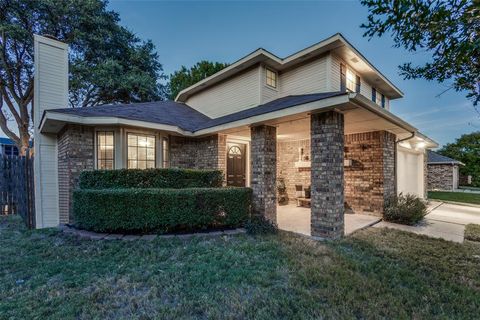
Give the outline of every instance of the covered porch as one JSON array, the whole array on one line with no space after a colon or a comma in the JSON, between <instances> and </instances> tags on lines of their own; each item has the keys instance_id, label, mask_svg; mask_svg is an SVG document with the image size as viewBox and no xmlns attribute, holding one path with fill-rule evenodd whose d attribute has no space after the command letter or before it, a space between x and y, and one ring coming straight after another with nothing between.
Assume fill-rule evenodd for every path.
<instances>
[{"instance_id":1,"label":"covered porch","mask_svg":"<svg viewBox=\"0 0 480 320\"><path fill-rule=\"evenodd\" d=\"M299 207L294 204L289 204L287 205L277 206L277 224L279 229L309 236L311 236L311 212L310 208L303 207ZM380 217L376 216L358 213L346 213L344 216L344 235L348 235L356 231L373 225L382 220Z\"/></svg>"},{"instance_id":2,"label":"covered porch","mask_svg":"<svg viewBox=\"0 0 480 320\"><path fill-rule=\"evenodd\" d=\"M227 137L227 142L232 138L247 141L248 160L245 171L245 181L253 190L253 211L275 223L282 229L319 238L336 239L377 222L381 219L386 201L397 193L396 161L397 145L400 141L407 142L421 154L428 145L427 138L416 134L417 130L377 105L373 106L366 100L345 103L262 121L252 124L224 131ZM227 150L227 174L232 155Z\"/></svg>"}]
</instances>

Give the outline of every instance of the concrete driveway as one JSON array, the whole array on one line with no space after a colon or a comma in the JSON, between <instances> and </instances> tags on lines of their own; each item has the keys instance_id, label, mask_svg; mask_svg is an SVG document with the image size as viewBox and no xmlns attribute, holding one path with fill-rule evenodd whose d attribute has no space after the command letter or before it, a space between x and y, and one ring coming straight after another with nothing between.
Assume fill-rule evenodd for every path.
<instances>
[{"instance_id":1,"label":"concrete driveway","mask_svg":"<svg viewBox=\"0 0 480 320\"><path fill-rule=\"evenodd\" d=\"M436 202L432 202L436 205L430 213L425 217L428 219L434 220L465 225L471 223L480 224L480 207L445 203Z\"/></svg>"},{"instance_id":2,"label":"concrete driveway","mask_svg":"<svg viewBox=\"0 0 480 320\"><path fill-rule=\"evenodd\" d=\"M431 201L429 204L429 208L430 212L420 224L415 226L407 226L383 221L373 226L376 227L384 227L397 229L425 235L436 238L440 238L451 241L463 243L464 236L465 225L471 223L480 224L480 207L477 207L465 205L453 204Z\"/></svg>"}]
</instances>

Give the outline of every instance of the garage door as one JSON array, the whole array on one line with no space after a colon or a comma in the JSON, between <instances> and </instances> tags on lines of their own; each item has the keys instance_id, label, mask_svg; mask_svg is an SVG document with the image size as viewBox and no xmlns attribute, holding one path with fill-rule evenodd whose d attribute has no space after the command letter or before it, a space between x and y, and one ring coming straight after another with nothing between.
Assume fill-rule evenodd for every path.
<instances>
[{"instance_id":1,"label":"garage door","mask_svg":"<svg viewBox=\"0 0 480 320\"><path fill-rule=\"evenodd\" d=\"M398 146L397 151L397 188L398 192L413 194L423 198L424 196L424 163L423 165L424 156L423 152L408 149Z\"/></svg>"}]
</instances>

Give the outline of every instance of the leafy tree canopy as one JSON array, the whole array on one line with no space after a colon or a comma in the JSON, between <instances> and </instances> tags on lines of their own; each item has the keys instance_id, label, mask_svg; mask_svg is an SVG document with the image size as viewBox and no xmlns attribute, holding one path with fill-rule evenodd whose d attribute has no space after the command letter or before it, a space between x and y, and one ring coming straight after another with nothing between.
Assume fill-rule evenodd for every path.
<instances>
[{"instance_id":1,"label":"leafy tree canopy","mask_svg":"<svg viewBox=\"0 0 480 320\"><path fill-rule=\"evenodd\" d=\"M163 87L158 83L164 76L153 44L149 41L142 41L130 31L119 25L119 17L117 13L107 10L107 0L39 0L35 1L25 0L0 0L0 127L9 137L15 141L22 151L29 145L31 124L33 91L33 63L34 59L33 34L49 35L69 44L70 80L70 92L69 99L71 107L84 107L107 103L149 101L163 98ZM7 118L15 120L18 128L18 134L8 126Z\"/></svg>"},{"instance_id":2,"label":"leafy tree canopy","mask_svg":"<svg viewBox=\"0 0 480 320\"><path fill-rule=\"evenodd\" d=\"M472 175L472 185L475 186L480 187L480 131L479 131L468 134L464 134L453 143L447 144L437 152L462 162L466 165L460 168L460 172L464 175Z\"/></svg>"},{"instance_id":3,"label":"leafy tree canopy","mask_svg":"<svg viewBox=\"0 0 480 320\"><path fill-rule=\"evenodd\" d=\"M421 78L443 82L447 81L454 83L448 88L453 88L457 91L468 91L467 96L477 105L480 101L480 2L476 0L408 0L404 1L390 0L362 0L361 3L369 9L368 23L362 25L366 30L364 35L369 37L380 36L386 33L391 33L396 47L403 47L409 51L425 50L432 53L432 61L419 66L414 66L410 63L406 63L399 67L401 75L406 79L414 79Z\"/></svg>"},{"instance_id":4,"label":"leafy tree canopy","mask_svg":"<svg viewBox=\"0 0 480 320\"><path fill-rule=\"evenodd\" d=\"M180 91L206 78L223 69L229 65L226 63L212 62L203 60L197 63L189 69L183 66L177 71L170 75L169 92L170 92L169 96L171 100L174 100Z\"/></svg>"}]
</instances>

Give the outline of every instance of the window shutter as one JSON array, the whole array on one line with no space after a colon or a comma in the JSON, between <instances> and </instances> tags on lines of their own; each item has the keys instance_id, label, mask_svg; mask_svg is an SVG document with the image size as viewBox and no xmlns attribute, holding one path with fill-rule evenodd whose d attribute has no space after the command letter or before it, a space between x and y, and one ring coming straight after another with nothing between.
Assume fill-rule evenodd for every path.
<instances>
[{"instance_id":1,"label":"window shutter","mask_svg":"<svg viewBox=\"0 0 480 320\"><path fill-rule=\"evenodd\" d=\"M340 64L340 91L342 92L346 91L346 68L344 64Z\"/></svg>"},{"instance_id":2,"label":"window shutter","mask_svg":"<svg viewBox=\"0 0 480 320\"><path fill-rule=\"evenodd\" d=\"M386 102L384 94L382 94L381 97L381 104L382 108L385 108L385 102Z\"/></svg>"},{"instance_id":3,"label":"window shutter","mask_svg":"<svg viewBox=\"0 0 480 320\"><path fill-rule=\"evenodd\" d=\"M372 88L372 101L376 103L376 93L377 93L375 88Z\"/></svg>"}]
</instances>

